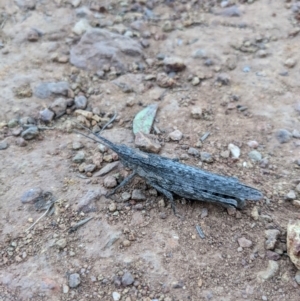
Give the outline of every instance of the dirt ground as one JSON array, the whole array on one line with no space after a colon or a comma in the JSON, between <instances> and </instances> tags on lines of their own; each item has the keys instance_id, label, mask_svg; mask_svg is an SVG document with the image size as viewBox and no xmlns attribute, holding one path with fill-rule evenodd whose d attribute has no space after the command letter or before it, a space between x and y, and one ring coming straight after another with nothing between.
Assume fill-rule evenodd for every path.
<instances>
[{"instance_id":1,"label":"dirt ground","mask_svg":"<svg viewBox=\"0 0 300 301\"><path fill-rule=\"evenodd\" d=\"M191 300L300 300L300 287L295 278L297 270L286 253L286 232L288 221L300 219L299 199L300 167L300 115L300 25L300 2L268 0L246 1L162 1L158 0L140 1L76 1L0 0L0 140L5 146L0 152L0 300ZM153 132L163 146L160 155L181 159L184 163L224 175L237 177L241 181L262 191L265 197L259 202L248 202L244 209L231 212L216 205L176 198L176 207L182 218L175 217L167 200L139 178L123 188L111 200L105 197L104 177L94 175L110 161L118 159L109 149L102 155L97 144L71 131L72 120L78 120L73 107L66 108L62 116L45 123L40 120L39 112L50 106L59 96L37 97L36 88L42 82L63 82L69 83L68 93L64 97L72 101L78 95L86 96L88 103L86 110L106 119L116 111L118 116L112 127L105 129L102 134L112 141L134 147L132 124L134 116L149 104L156 103L158 107ZM91 68L79 69L72 58L73 51L86 29L75 33L73 26L83 19L89 23L89 28L104 29L125 36L138 44L142 53L137 62L131 61L131 67L119 73L109 64L97 72ZM20 201L26 191L37 187L52 193L55 199L54 214L43 217L31 230L24 231L45 212ZM40 131L33 140L20 139L20 133L32 122L37 122ZM266 250L266 233L267 229L278 229L280 233L272 250ZM213 163L201 162L199 157L191 155L187 150L196 145L199 152L208 152L214 159ZM85 164L96 164L96 170L82 172L83 165L72 160L79 152L85 153ZM279 266L268 279L262 280L259 273L267 269L270 259ZM253 149L247 144L254 140L263 160L253 161L248 155ZM239 147L241 154L236 160L227 151L230 143ZM130 172L120 165L109 174L119 178ZM281 128L292 133L285 144L276 136ZM146 200L137 201L129 198L134 189L140 189ZM94 218L70 234L69 227L88 217ZM165 57L175 58L180 66L166 70ZM178 143L167 138L177 128L184 137ZM196 108L202 108L200 119L194 119L191 113ZM195 225L200 225L206 238L200 239ZM158 79L162 72L170 81L166 85ZM211 134L200 146L199 139L207 131ZM73 145L79 142L83 145L80 152ZM241 246L239 238L247 238L246 245ZM292 189L295 196L287 196Z\"/></svg>"}]
</instances>

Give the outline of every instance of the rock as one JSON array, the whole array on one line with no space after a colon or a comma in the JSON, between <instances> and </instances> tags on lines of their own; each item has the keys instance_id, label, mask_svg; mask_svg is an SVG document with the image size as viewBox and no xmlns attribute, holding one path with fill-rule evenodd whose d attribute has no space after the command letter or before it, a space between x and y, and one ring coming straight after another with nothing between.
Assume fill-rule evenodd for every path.
<instances>
[{"instance_id":1,"label":"rock","mask_svg":"<svg viewBox=\"0 0 300 301\"><path fill-rule=\"evenodd\" d=\"M121 298L121 294L117 292L113 292L112 295L114 301L119 301Z\"/></svg>"},{"instance_id":2,"label":"rock","mask_svg":"<svg viewBox=\"0 0 300 301\"><path fill-rule=\"evenodd\" d=\"M228 215L233 216L235 216L237 212L236 208L234 207L228 207L227 210Z\"/></svg>"},{"instance_id":3,"label":"rock","mask_svg":"<svg viewBox=\"0 0 300 301\"><path fill-rule=\"evenodd\" d=\"M256 149L258 146L259 145L258 142L253 140L254 141L251 141L247 142L247 145L252 148Z\"/></svg>"},{"instance_id":4,"label":"rock","mask_svg":"<svg viewBox=\"0 0 300 301\"><path fill-rule=\"evenodd\" d=\"M90 29L92 28L89 23L87 19L82 19L78 21L74 26L72 30L75 34L80 36Z\"/></svg>"},{"instance_id":5,"label":"rock","mask_svg":"<svg viewBox=\"0 0 300 301\"><path fill-rule=\"evenodd\" d=\"M285 129L282 129L278 130L275 134L275 136L280 143L285 143L289 142L292 137L292 134L287 130Z\"/></svg>"},{"instance_id":6,"label":"rock","mask_svg":"<svg viewBox=\"0 0 300 301\"><path fill-rule=\"evenodd\" d=\"M47 123L53 120L54 116L55 116L54 112L50 110L47 108L39 112L39 117L43 122Z\"/></svg>"},{"instance_id":7,"label":"rock","mask_svg":"<svg viewBox=\"0 0 300 301\"><path fill-rule=\"evenodd\" d=\"M186 66L181 58L175 57L166 57L163 61L165 69L167 73L172 72L176 72L184 70L186 67Z\"/></svg>"},{"instance_id":8,"label":"rock","mask_svg":"<svg viewBox=\"0 0 300 301\"><path fill-rule=\"evenodd\" d=\"M69 286L65 284L63 284L63 292L64 294L68 294L69 290Z\"/></svg>"},{"instance_id":9,"label":"rock","mask_svg":"<svg viewBox=\"0 0 300 301\"><path fill-rule=\"evenodd\" d=\"M300 182L296 187L296 190L299 194L300 192Z\"/></svg>"},{"instance_id":10,"label":"rock","mask_svg":"<svg viewBox=\"0 0 300 301\"><path fill-rule=\"evenodd\" d=\"M296 199L296 195L294 190L290 190L286 195L285 198L286 200L291 201Z\"/></svg>"},{"instance_id":11,"label":"rock","mask_svg":"<svg viewBox=\"0 0 300 301\"><path fill-rule=\"evenodd\" d=\"M216 79L216 81L222 85L229 85L230 83L230 77L229 75L225 73L221 73L220 75L219 73Z\"/></svg>"},{"instance_id":12,"label":"rock","mask_svg":"<svg viewBox=\"0 0 300 301\"><path fill-rule=\"evenodd\" d=\"M129 200L130 200L131 196L131 194L127 192L123 192L121 196L123 201L125 202Z\"/></svg>"},{"instance_id":13,"label":"rock","mask_svg":"<svg viewBox=\"0 0 300 301\"><path fill-rule=\"evenodd\" d=\"M201 218L202 219L208 216L208 209L207 208L203 208L201 211L200 219Z\"/></svg>"},{"instance_id":14,"label":"rock","mask_svg":"<svg viewBox=\"0 0 300 301\"><path fill-rule=\"evenodd\" d=\"M254 161L258 162L262 160L262 156L261 153L255 150L253 150L249 152L248 155L250 158L251 159Z\"/></svg>"},{"instance_id":15,"label":"rock","mask_svg":"<svg viewBox=\"0 0 300 301\"><path fill-rule=\"evenodd\" d=\"M214 159L210 153L205 152L201 152L200 155L201 161L207 163L213 163Z\"/></svg>"},{"instance_id":16,"label":"rock","mask_svg":"<svg viewBox=\"0 0 300 301\"><path fill-rule=\"evenodd\" d=\"M36 126L32 126L30 127L21 133L22 138L26 139L24 140L29 140L34 139L37 135L38 137L39 132L38 128Z\"/></svg>"},{"instance_id":17,"label":"rock","mask_svg":"<svg viewBox=\"0 0 300 301\"><path fill-rule=\"evenodd\" d=\"M108 151L108 149L105 145L101 144L98 144L98 148L101 153L104 153Z\"/></svg>"},{"instance_id":18,"label":"rock","mask_svg":"<svg viewBox=\"0 0 300 301\"><path fill-rule=\"evenodd\" d=\"M75 141L74 143L73 141L72 148L74 150L79 150L83 148L84 146L81 142L77 141Z\"/></svg>"},{"instance_id":19,"label":"rock","mask_svg":"<svg viewBox=\"0 0 300 301\"><path fill-rule=\"evenodd\" d=\"M128 247L132 244L131 243L130 241L126 239L126 240L123 241L122 244L124 247Z\"/></svg>"},{"instance_id":20,"label":"rock","mask_svg":"<svg viewBox=\"0 0 300 301\"><path fill-rule=\"evenodd\" d=\"M190 147L188 150L188 154L193 156L198 157L200 156L200 152L195 148Z\"/></svg>"},{"instance_id":21,"label":"rock","mask_svg":"<svg viewBox=\"0 0 300 301\"><path fill-rule=\"evenodd\" d=\"M96 169L96 165L94 164L88 164L84 167L84 171L87 172L92 172Z\"/></svg>"},{"instance_id":22,"label":"rock","mask_svg":"<svg viewBox=\"0 0 300 301\"><path fill-rule=\"evenodd\" d=\"M8 143L6 141L2 140L1 142L0 140L0 150L3 150L8 148Z\"/></svg>"},{"instance_id":23,"label":"rock","mask_svg":"<svg viewBox=\"0 0 300 301\"><path fill-rule=\"evenodd\" d=\"M206 59L207 57L206 51L202 49L198 49L193 53L192 57L193 55L193 58L199 58Z\"/></svg>"},{"instance_id":24,"label":"rock","mask_svg":"<svg viewBox=\"0 0 300 301\"><path fill-rule=\"evenodd\" d=\"M115 203L111 203L113 204L110 204L108 208L110 212L115 212L117 209L117 207Z\"/></svg>"},{"instance_id":25,"label":"rock","mask_svg":"<svg viewBox=\"0 0 300 301\"><path fill-rule=\"evenodd\" d=\"M239 17L241 16L241 12L237 6L235 5L231 6L230 6L223 9L220 13L222 15L228 17Z\"/></svg>"},{"instance_id":26,"label":"rock","mask_svg":"<svg viewBox=\"0 0 300 301\"><path fill-rule=\"evenodd\" d=\"M183 136L182 132L178 131L180 130L176 130L174 131L169 134L169 138L174 141L179 141L181 140Z\"/></svg>"},{"instance_id":27,"label":"rock","mask_svg":"<svg viewBox=\"0 0 300 301\"><path fill-rule=\"evenodd\" d=\"M257 275L257 277L259 281L263 281L268 280L272 278L277 274L279 270L279 266L277 262L272 260L269 260L267 269L263 271L260 271Z\"/></svg>"},{"instance_id":28,"label":"rock","mask_svg":"<svg viewBox=\"0 0 300 301\"><path fill-rule=\"evenodd\" d=\"M47 82L39 84L34 90L34 95L39 98L43 99L48 98L48 97L57 95L68 96L69 88L69 84L66 82L62 82L64 81L60 82Z\"/></svg>"},{"instance_id":29,"label":"rock","mask_svg":"<svg viewBox=\"0 0 300 301\"><path fill-rule=\"evenodd\" d=\"M294 263L298 270L300 270L300 221L299 219L294 221L289 221L287 228L287 253L290 258L290 260Z\"/></svg>"},{"instance_id":30,"label":"rock","mask_svg":"<svg viewBox=\"0 0 300 301\"><path fill-rule=\"evenodd\" d=\"M233 158L238 159L240 155L240 148L237 146L233 144L229 144L228 146L228 150L229 150Z\"/></svg>"},{"instance_id":31,"label":"rock","mask_svg":"<svg viewBox=\"0 0 300 301\"><path fill-rule=\"evenodd\" d=\"M24 10L34 10L36 5L37 0L15 0L16 5Z\"/></svg>"},{"instance_id":32,"label":"rock","mask_svg":"<svg viewBox=\"0 0 300 301\"><path fill-rule=\"evenodd\" d=\"M300 201L298 200L293 200L292 203L295 207L300 208Z\"/></svg>"},{"instance_id":33,"label":"rock","mask_svg":"<svg viewBox=\"0 0 300 301\"><path fill-rule=\"evenodd\" d=\"M252 245L252 241L249 240L244 237L242 237L238 239L238 243L240 247L245 248L250 248Z\"/></svg>"},{"instance_id":34,"label":"rock","mask_svg":"<svg viewBox=\"0 0 300 301\"><path fill-rule=\"evenodd\" d=\"M158 202L158 207L160 208L164 208L165 207L165 203L164 199L160 199Z\"/></svg>"},{"instance_id":35,"label":"rock","mask_svg":"<svg viewBox=\"0 0 300 301\"><path fill-rule=\"evenodd\" d=\"M270 230L265 230L265 235L266 239L265 246L267 250L273 250L277 241L278 236L280 235L280 231L277 229L268 229Z\"/></svg>"},{"instance_id":36,"label":"rock","mask_svg":"<svg viewBox=\"0 0 300 301\"><path fill-rule=\"evenodd\" d=\"M174 30L174 26L172 22L170 21L165 21L162 26L162 30L165 32L172 32L170 31Z\"/></svg>"},{"instance_id":37,"label":"rock","mask_svg":"<svg viewBox=\"0 0 300 301\"><path fill-rule=\"evenodd\" d=\"M264 58L268 56L269 54L266 50L262 49L261 49L256 52L256 56L260 58Z\"/></svg>"},{"instance_id":38,"label":"rock","mask_svg":"<svg viewBox=\"0 0 300 301\"><path fill-rule=\"evenodd\" d=\"M50 109L55 113L56 118L58 118L65 114L66 113L67 105L67 100L63 98L58 98L54 100L54 102L50 105Z\"/></svg>"},{"instance_id":39,"label":"rock","mask_svg":"<svg viewBox=\"0 0 300 301\"><path fill-rule=\"evenodd\" d=\"M93 176L97 177L106 175L108 173L118 166L119 162L120 161L116 161L116 162L109 163L97 172L96 173L95 172Z\"/></svg>"},{"instance_id":40,"label":"rock","mask_svg":"<svg viewBox=\"0 0 300 301\"><path fill-rule=\"evenodd\" d=\"M131 199L139 201L143 201L146 200L146 197L142 191L143 190L138 189L134 189L131 196Z\"/></svg>"},{"instance_id":41,"label":"rock","mask_svg":"<svg viewBox=\"0 0 300 301\"><path fill-rule=\"evenodd\" d=\"M15 144L20 147L24 147L28 144L27 143L24 138L20 137L15 140Z\"/></svg>"},{"instance_id":42,"label":"rock","mask_svg":"<svg viewBox=\"0 0 300 301\"><path fill-rule=\"evenodd\" d=\"M76 163L81 163L85 161L85 153L83 151L79 151L73 158L72 161Z\"/></svg>"},{"instance_id":43,"label":"rock","mask_svg":"<svg viewBox=\"0 0 300 301\"><path fill-rule=\"evenodd\" d=\"M74 288L78 287L81 282L80 275L77 273L72 273L74 274L70 274L69 277L69 286L70 288Z\"/></svg>"},{"instance_id":44,"label":"rock","mask_svg":"<svg viewBox=\"0 0 300 301\"><path fill-rule=\"evenodd\" d=\"M160 149L161 151L161 146L160 144L153 141L150 137L150 136L145 134L141 132L137 132L135 136L135 146L141 150L148 152L155 153L159 153Z\"/></svg>"},{"instance_id":45,"label":"rock","mask_svg":"<svg viewBox=\"0 0 300 301\"><path fill-rule=\"evenodd\" d=\"M113 188L117 186L117 182L115 177L111 176L107 176L106 178L105 176L104 182L105 183L103 183L106 188Z\"/></svg>"},{"instance_id":46,"label":"rock","mask_svg":"<svg viewBox=\"0 0 300 301\"><path fill-rule=\"evenodd\" d=\"M200 84L200 80L199 77L195 76L196 77L193 77L191 82L193 86L196 86Z\"/></svg>"},{"instance_id":47,"label":"rock","mask_svg":"<svg viewBox=\"0 0 300 301\"><path fill-rule=\"evenodd\" d=\"M284 63L285 66L289 68L293 68L296 64L297 63L295 59L291 58L288 58Z\"/></svg>"},{"instance_id":48,"label":"rock","mask_svg":"<svg viewBox=\"0 0 300 301\"><path fill-rule=\"evenodd\" d=\"M156 79L158 86L162 88L169 88L175 85L175 81L165 73L163 72L161 72L157 74Z\"/></svg>"},{"instance_id":49,"label":"rock","mask_svg":"<svg viewBox=\"0 0 300 301\"><path fill-rule=\"evenodd\" d=\"M268 250L266 253L267 258L270 260L278 261L281 257L278 253Z\"/></svg>"},{"instance_id":50,"label":"rock","mask_svg":"<svg viewBox=\"0 0 300 301\"><path fill-rule=\"evenodd\" d=\"M194 119L201 119L202 117L202 109L199 107L193 107L191 111L191 117Z\"/></svg>"},{"instance_id":51,"label":"rock","mask_svg":"<svg viewBox=\"0 0 300 301\"><path fill-rule=\"evenodd\" d=\"M59 240L57 241L56 241L55 245L60 249L64 249L67 245L67 240L64 238L63 238Z\"/></svg>"},{"instance_id":52,"label":"rock","mask_svg":"<svg viewBox=\"0 0 300 301\"><path fill-rule=\"evenodd\" d=\"M77 206L77 211L82 211L86 212L93 211L95 210L95 206L91 203L99 199L101 196L106 194L106 191L102 189L96 189L94 190L88 190L80 199Z\"/></svg>"},{"instance_id":53,"label":"rock","mask_svg":"<svg viewBox=\"0 0 300 301\"><path fill-rule=\"evenodd\" d=\"M292 136L295 138L299 139L300 137L300 131L299 131L295 129L294 129L292 133Z\"/></svg>"},{"instance_id":54,"label":"rock","mask_svg":"<svg viewBox=\"0 0 300 301\"><path fill-rule=\"evenodd\" d=\"M299 286L300 284L300 271L299 269L296 273L295 278L295 280Z\"/></svg>"},{"instance_id":55,"label":"rock","mask_svg":"<svg viewBox=\"0 0 300 301\"><path fill-rule=\"evenodd\" d=\"M18 123L18 119L14 119L16 118L9 120L8 124L6 125L10 128L13 128L18 126L19 122Z\"/></svg>"},{"instance_id":56,"label":"rock","mask_svg":"<svg viewBox=\"0 0 300 301\"><path fill-rule=\"evenodd\" d=\"M81 0L72 0L71 2L72 6L76 8L81 4Z\"/></svg>"},{"instance_id":57,"label":"rock","mask_svg":"<svg viewBox=\"0 0 300 301\"><path fill-rule=\"evenodd\" d=\"M32 204L36 202L41 195L42 195L43 191L41 188L37 187L33 188L32 188L24 193L23 194L21 198L21 202L24 204Z\"/></svg>"},{"instance_id":58,"label":"rock","mask_svg":"<svg viewBox=\"0 0 300 301\"><path fill-rule=\"evenodd\" d=\"M76 96L74 101L76 109L80 109L85 110L87 106L87 98L85 96L81 95L80 96Z\"/></svg>"},{"instance_id":59,"label":"rock","mask_svg":"<svg viewBox=\"0 0 300 301\"><path fill-rule=\"evenodd\" d=\"M226 159L229 158L230 153L229 150L224 150L226 151L222 151L220 154L221 157Z\"/></svg>"},{"instance_id":60,"label":"rock","mask_svg":"<svg viewBox=\"0 0 300 301\"><path fill-rule=\"evenodd\" d=\"M37 30L31 29L27 34L27 40L31 42L35 42L38 41L39 37L39 32Z\"/></svg>"},{"instance_id":61,"label":"rock","mask_svg":"<svg viewBox=\"0 0 300 301\"><path fill-rule=\"evenodd\" d=\"M142 58L143 53L142 46L135 40L116 33L114 33L105 29L88 29L81 38L79 42L72 47L70 53L70 63L79 68L95 71L102 70L104 65L108 65L122 71L127 71L128 66Z\"/></svg>"},{"instance_id":62,"label":"rock","mask_svg":"<svg viewBox=\"0 0 300 301\"><path fill-rule=\"evenodd\" d=\"M251 211L251 216L254 220L258 220L259 218L259 212L257 207L255 205Z\"/></svg>"},{"instance_id":63,"label":"rock","mask_svg":"<svg viewBox=\"0 0 300 301\"><path fill-rule=\"evenodd\" d=\"M122 275L122 279L121 282L123 286L128 286L132 284L133 284L134 280L134 279L131 273L129 272L125 272L123 276Z\"/></svg>"}]
</instances>

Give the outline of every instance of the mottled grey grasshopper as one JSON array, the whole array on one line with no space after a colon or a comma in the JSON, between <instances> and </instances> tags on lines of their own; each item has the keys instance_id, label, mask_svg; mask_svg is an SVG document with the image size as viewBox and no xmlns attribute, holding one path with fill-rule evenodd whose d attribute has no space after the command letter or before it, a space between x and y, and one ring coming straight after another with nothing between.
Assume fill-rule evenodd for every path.
<instances>
[{"instance_id":1,"label":"mottled grey grasshopper","mask_svg":"<svg viewBox=\"0 0 300 301\"><path fill-rule=\"evenodd\" d=\"M178 160L171 159L157 155L143 152L126 146L113 143L99 134L95 134L89 128L83 127L99 139L100 141L80 132L76 132L99 143L100 142L104 144L112 150L117 153L123 165L131 169L133 173L122 181L117 187L110 192L108 196L113 195L118 189L127 184L137 175L145 179L147 183L165 196L171 203L172 207L175 213L175 207L173 197L173 193L181 197L192 200L200 200L215 203L227 208L232 207L243 208L246 200L252 200L254 201L262 199L262 193L258 190L243 184L236 178L223 176L206 171L178 162Z\"/></svg>"}]
</instances>

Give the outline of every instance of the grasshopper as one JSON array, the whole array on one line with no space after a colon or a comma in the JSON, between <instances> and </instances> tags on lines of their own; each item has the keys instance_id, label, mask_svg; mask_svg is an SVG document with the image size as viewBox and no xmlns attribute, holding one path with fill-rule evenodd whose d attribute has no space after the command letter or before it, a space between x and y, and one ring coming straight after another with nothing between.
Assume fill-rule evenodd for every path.
<instances>
[{"instance_id":1,"label":"grasshopper","mask_svg":"<svg viewBox=\"0 0 300 301\"><path fill-rule=\"evenodd\" d=\"M212 173L195 167L180 163L178 160L144 152L127 146L113 143L99 134L94 133L89 129L80 125L98 138L96 139L78 131L74 131L96 142L101 142L112 150L117 153L123 165L133 171L129 176L125 178L122 182L107 195L108 197L114 194L117 190L130 182L135 176L139 176L145 180L147 184L151 186L166 197L171 203L173 211L176 214L173 194L177 195L186 199L216 203L226 208L234 207L239 208L244 208L246 200L256 201L261 199L263 195L260 191L244 184L240 182L237 178L224 176Z\"/></svg>"}]
</instances>

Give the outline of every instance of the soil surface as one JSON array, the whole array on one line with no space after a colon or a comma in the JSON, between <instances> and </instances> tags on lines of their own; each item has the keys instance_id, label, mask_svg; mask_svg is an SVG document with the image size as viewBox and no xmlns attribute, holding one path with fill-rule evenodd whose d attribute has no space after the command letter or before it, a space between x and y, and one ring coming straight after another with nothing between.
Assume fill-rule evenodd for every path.
<instances>
[{"instance_id":1,"label":"soil surface","mask_svg":"<svg viewBox=\"0 0 300 301\"><path fill-rule=\"evenodd\" d=\"M174 1L148 0L143 1L29 0L1 0L0 5L0 194L0 300L165 300L300 300L300 276L287 254L286 235L288 221L300 219L300 69L300 2L267 0L247 1ZM135 114L154 102L158 107L151 134L162 147L159 154L223 175L237 177L242 182L262 191L264 198L257 202L247 202L243 210L229 210L212 204L176 198L176 208L182 219L175 216L167 199L139 178L121 189L110 199L105 194L131 172L120 163L108 174L99 177L99 170L119 159L111 150L73 132L75 120L97 131L117 112L117 119L101 133L111 141L134 147L132 124ZM178 141L171 140L169 135L177 129L184 135ZM89 217L93 218L73 231L69 228ZM196 230L198 224L206 237L201 239ZM232 143L240 154L227 150ZM199 140L207 131L209 135L204 141ZM36 197L29 196L30 192L35 192Z\"/></svg>"}]
</instances>

